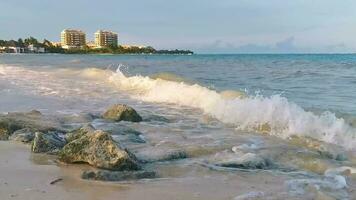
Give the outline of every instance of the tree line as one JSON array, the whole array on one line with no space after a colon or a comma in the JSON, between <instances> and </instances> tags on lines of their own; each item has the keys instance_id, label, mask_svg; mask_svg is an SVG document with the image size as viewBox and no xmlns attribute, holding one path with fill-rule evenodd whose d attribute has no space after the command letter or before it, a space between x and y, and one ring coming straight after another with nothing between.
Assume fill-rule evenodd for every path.
<instances>
[{"instance_id":1,"label":"tree line","mask_svg":"<svg viewBox=\"0 0 356 200\"><path fill-rule=\"evenodd\" d=\"M193 54L193 52L189 50L177 50L179 49L171 50L157 50L150 46L144 47L140 47L134 46L126 47L119 45L111 45L107 47L103 48L89 48L87 45L81 48L64 49L58 45L53 45L49 40L45 39L41 42L34 37L30 37L25 39L20 38L17 40L0 40L0 46L5 47L27 47L32 44L35 47L42 47L46 49L46 53L54 53L77 54Z\"/></svg>"}]
</instances>

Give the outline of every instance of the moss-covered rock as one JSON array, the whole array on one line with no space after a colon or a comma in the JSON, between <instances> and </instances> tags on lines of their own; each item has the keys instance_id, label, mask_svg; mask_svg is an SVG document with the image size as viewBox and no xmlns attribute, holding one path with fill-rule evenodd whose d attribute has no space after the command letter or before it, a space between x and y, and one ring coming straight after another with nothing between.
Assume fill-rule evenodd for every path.
<instances>
[{"instance_id":1,"label":"moss-covered rock","mask_svg":"<svg viewBox=\"0 0 356 200\"><path fill-rule=\"evenodd\" d=\"M100 170L96 171L89 170L82 172L82 176L81 174L82 179L92 180L109 181L123 181L132 180L147 179L151 179L156 177L156 173L152 171L119 171L121 172L115 171Z\"/></svg>"},{"instance_id":2,"label":"moss-covered rock","mask_svg":"<svg viewBox=\"0 0 356 200\"><path fill-rule=\"evenodd\" d=\"M73 140L64 146L62 150L59 153L59 160L69 163L87 163L93 166L100 168L112 170L136 170L140 168L136 157L127 150L120 147L118 143L115 142L109 134L100 130L95 131L86 133L82 132L82 136L78 138Z\"/></svg>"},{"instance_id":3,"label":"moss-covered rock","mask_svg":"<svg viewBox=\"0 0 356 200\"><path fill-rule=\"evenodd\" d=\"M5 128L0 127L0 140L8 140L9 136L9 133L7 129Z\"/></svg>"},{"instance_id":4,"label":"moss-covered rock","mask_svg":"<svg viewBox=\"0 0 356 200\"><path fill-rule=\"evenodd\" d=\"M65 139L59 136L58 133L54 132L49 132L45 133L39 132L37 132L36 131L34 141L33 139L31 150L32 148L32 152L37 153L56 153L64 146L66 142Z\"/></svg>"},{"instance_id":5,"label":"moss-covered rock","mask_svg":"<svg viewBox=\"0 0 356 200\"><path fill-rule=\"evenodd\" d=\"M106 119L117 121L125 121L138 122L142 121L142 118L133 108L123 104L116 104L108 108L108 110L103 114L103 118Z\"/></svg>"},{"instance_id":6,"label":"moss-covered rock","mask_svg":"<svg viewBox=\"0 0 356 200\"><path fill-rule=\"evenodd\" d=\"M80 128L70 132L65 135L66 140L68 143L74 140L78 139L83 136L91 132L94 132L95 130L95 128L89 124L86 125Z\"/></svg>"}]
</instances>

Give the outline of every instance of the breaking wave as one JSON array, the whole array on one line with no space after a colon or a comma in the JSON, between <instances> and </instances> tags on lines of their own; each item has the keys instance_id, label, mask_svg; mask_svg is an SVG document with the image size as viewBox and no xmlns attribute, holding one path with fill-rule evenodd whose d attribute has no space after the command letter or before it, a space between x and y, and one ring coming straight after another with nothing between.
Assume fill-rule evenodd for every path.
<instances>
[{"instance_id":1,"label":"breaking wave","mask_svg":"<svg viewBox=\"0 0 356 200\"><path fill-rule=\"evenodd\" d=\"M196 84L189 84L182 82L173 81L157 78L154 79L147 76L138 75L132 76L125 76L119 69L109 77L109 81L121 90L129 91L134 97L144 101L160 103L169 103L201 109L205 113L212 116L225 123L236 125L236 129L262 132L284 138L287 138L293 135L311 137L325 142L339 145L349 149L354 149L356 146L356 130L345 122L343 118L337 118L332 112L325 112L319 115L306 111L301 107L285 98L279 95L275 95L268 97L264 97L259 95L253 96L247 96L243 92L233 91L218 92L203 86Z\"/></svg>"},{"instance_id":2,"label":"breaking wave","mask_svg":"<svg viewBox=\"0 0 356 200\"><path fill-rule=\"evenodd\" d=\"M183 77L179 77L171 74L158 74L152 77L139 75L131 76L125 76L119 68L116 72L96 68L78 69L57 69L50 71L36 71L20 67L0 65L0 76L3 79L15 84L24 86L28 89L33 89L40 90L39 94L52 95L60 95L65 96L73 94L84 95L89 94L92 98L94 90L92 86L95 82L95 87L103 87L97 95L107 92L108 89L102 86L113 86L117 89L125 91L134 98L144 101L158 103L168 103L200 109L205 113L225 123L234 125L239 130L255 131L277 136L283 138L288 138L291 136L307 136L324 142L336 144L342 146L347 149L356 149L356 129L348 123L342 118L336 117L334 113L328 112L317 114L305 110L298 105L279 95L273 95L268 97L264 97L260 95L249 96L243 92L230 90L219 92L209 88L190 82L187 83ZM77 80L74 87L72 81Z\"/></svg>"}]
</instances>

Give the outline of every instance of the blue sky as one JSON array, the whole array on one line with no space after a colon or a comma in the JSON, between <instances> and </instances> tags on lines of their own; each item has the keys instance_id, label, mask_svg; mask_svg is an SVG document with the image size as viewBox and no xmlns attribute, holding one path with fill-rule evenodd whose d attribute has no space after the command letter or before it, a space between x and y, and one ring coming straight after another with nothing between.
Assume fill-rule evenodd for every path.
<instances>
[{"instance_id":1,"label":"blue sky","mask_svg":"<svg viewBox=\"0 0 356 200\"><path fill-rule=\"evenodd\" d=\"M0 0L0 39L15 39L32 35L38 38L46 38L53 41L59 41L60 31L65 28L77 28L85 31L89 40L93 40L93 33L98 29L109 29L119 33L119 42L123 44L136 44L151 45L157 48L177 48L190 49L202 53L290 53L313 52L356 52L356 0L175 0L102 0L98 1L80 0Z\"/></svg>"}]
</instances>

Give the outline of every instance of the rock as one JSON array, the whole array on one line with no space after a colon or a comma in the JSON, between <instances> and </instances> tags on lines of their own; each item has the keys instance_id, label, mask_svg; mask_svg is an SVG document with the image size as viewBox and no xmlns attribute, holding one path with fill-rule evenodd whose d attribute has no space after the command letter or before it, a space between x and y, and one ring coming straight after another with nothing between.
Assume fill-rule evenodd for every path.
<instances>
[{"instance_id":1,"label":"rock","mask_svg":"<svg viewBox=\"0 0 356 200\"><path fill-rule=\"evenodd\" d=\"M0 140L8 140L9 136L15 131L22 128L21 124L16 122L16 121L6 118L0 118Z\"/></svg>"},{"instance_id":2,"label":"rock","mask_svg":"<svg viewBox=\"0 0 356 200\"><path fill-rule=\"evenodd\" d=\"M223 152L225 153L219 153L215 155L216 158L214 159L215 165L223 167L235 168L248 169L268 169L272 167L273 165L271 161L270 160L258 155L254 153L240 153L236 154L236 153L232 154Z\"/></svg>"},{"instance_id":3,"label":"rock","mask_svg":"<svg viewBox=\"0 0 356 200\"><path fill-rule=\"evenodd\" d=\"M64 146L66 142L64 138L60 137L57 132L50 132L44 133L40 132L36 132L35 135L35 137L33 141L32 146L31 148L33 152L38 153L55 153L59 150Z\"/></svg>"},{"instance_id":4,"label":"rock","mask_svg":"<svg viewBox=\"0 0 356 200\"><path fill-rule=\"evenodd\" d=\"M342 153L344 150L337 146L325 143L313 138L307 137L291 136L289 139L290 143L300 146L305 147L320 154L320 156L321 156L327 159L332 159L340 161L344 161L348 159L346 155Z\"/></svg>"},{"instance_id":5,"label":"rock","mask_svg":"<svg viewBox=\"0 0 356 200\"><path fill-rule=\"evenodd\" d=\"M31 143L35 136L34 132L31 129L27 128L23 128L25 129L21 129L14 132L10 137L11 140L17 141L25 143Z\"/></svg>"},{"instance_id":6,"label":"rock","mask_svg":"<svg viewBox=\"0 0 356 200\"><path fill-rule=\"evenodd\" d=\"M59 160L69 163L87 163L93 166L100 168L112 170L136 170L140 168L136 157L127 150L120 147L118 143L115 142L109 134L101 130L97 130L93 132L82 133L82 136L69 142L63 148L59 153Z\"/></svg>"},{"instance_id":7,"label":"rock","mask_svg":"<svg viewBox=\"0 0 356 200\"><path fill-rule=\"evenodd\" d=\"M173 160L184 159L188 157L187 153L184 150L171 147L162 146L158 147L152 147L154 146L150 147L147 147L139 150L136 154L140 161L147 163L156 162L169 161Z\"/></svg>"},{"instance_id":8,"label":"rock","mask_svg":"<svg viewBox=\"0 0 356 200\"><path fill-rule=\"evenodd\" d=\"M142 135L128 134L126 135L113 135L113 139L118 142L123 143L126 145L129 144L142 144L146 143L146 142L143 137Z\"/></svg>"},{"instance_id":9,"label":"rock","mask_svg":"<svg viewBox=\"0 0 356 200\"><path fill-rule=\"evenodd\" d=\"M7 128L0 127L0 140L8 140L9 136L9 132L8 132Z\"/></svg>"},{"instance_id":10,"label":"rock","mask_svg":"<svg viewBox=\"0 0 356 200\"><path fill-rule=\"evenodd\" d=\"M100 119L96 119L91 123L94 128L95 126L95 129L102 130L106 132L108 132L113 135L126 135L128 134L141 135L142 133L122 123L115 123L109 122L106 120Z\"/></svg>"},{"instance_id":11,"label":"rock","mask_svg":"<svg viewBox=\"0 0 356 200\"><path fill-rule=\"evenodd\" d=\"M154 178L156 177L156 173L152 171L119 171L121 172L115 171L111 171L103 170L95 171L87 170L89 171L85 171L81 174L82 179L92 180L109 181L125 181L130 180L149 179Z\"/></svg>"},{"instance_id":12,"label":"rock","mask_svg":"<svg viewBox=\"0 0 356 200\"><path fill-rule=\"evenodd\" d=\"M132 108L126 105L122 104L116 104L107 109L109 110L107 110L103 115L103 118L106 119L117 121L125 121L138 122L142 121L142 117Z\"/></svg>"},{"instance_id":13,"label":"rock","mask_svg":"<svg viewBox=\"0 0 356 200\"><path fill-rule=\"evenodd\" d=\"M68 143L81 137L91 132L94 132L96 129L92 126L89 124L88 124L84 126L79 129L73 131L66 134L65 137Z\"/></svg>"},{"instance_id":14,"label":"rock","mask_svg":"<svg viewBox=\"0 0 356 200\"><path fill-rule=\"evenodd\" d=\"M49 117L47 117L43 116L39 111L33 110L34 111L22 113L20 112L9 113L5 115L0 115L0 139L2 139L6 140L16 131L21 129L28 128L34 131L44 132L51 131L61 130L62 132L61 125L61 124L55 121L56 120Z\"/></svg>"}]
</instances>

